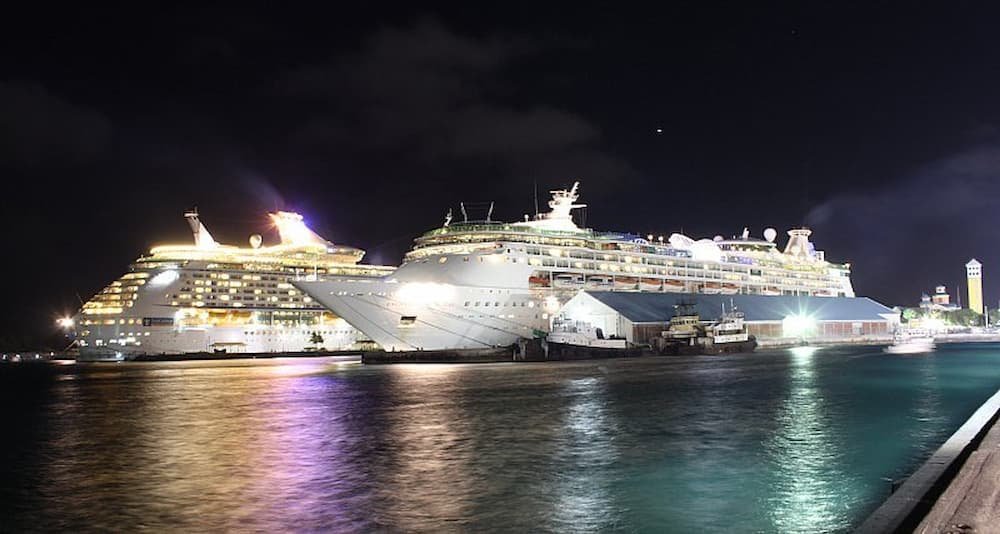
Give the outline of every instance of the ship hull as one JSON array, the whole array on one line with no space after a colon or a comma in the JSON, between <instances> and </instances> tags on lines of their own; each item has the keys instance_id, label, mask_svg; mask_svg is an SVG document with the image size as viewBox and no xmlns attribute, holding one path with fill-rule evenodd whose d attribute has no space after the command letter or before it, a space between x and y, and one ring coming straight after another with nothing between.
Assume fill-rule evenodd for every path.
<instances>
[{"instance_id":1,"label":"ship hull","mask_svg":"<svg viewBox=\"0 0 1000 534\"><path fill-rule=\"evenodd\" d=\"M93 332L94 337L113 339L116 343L98 346L92 344L80 347L77 362L130 360L143 356L178 355L194 353L238 354L287 353L303 352L318 349L313 340L313 332L320 332L323 340L322 347L339 350L353 347L358 340L358 331L345 325L337 328L318 326L308 327L255 327L251 326L195 328L147 328L136 337L132 331L126 338L121 329L111 327L106 333L98 329Z\"/></svg>"},{"instance_id":2,"label":"ship hull","mask_svg":"<svg viewBox=\"0 0 1000 534\"><path fill-rule=\"evenodd\" d=\"M376 281L360 284L355 281L302 281L293 283L318 302L342 318L388 352L428 350L473 349L510 346L523 338L531 338L547 329L548 315L533 304L531 291L527 289L510 289L486 293L486 289L476 286L448 286L449 299L430 302L413 302L398 296L400 286L399 282Z\"/></svg>"}]
</instances>

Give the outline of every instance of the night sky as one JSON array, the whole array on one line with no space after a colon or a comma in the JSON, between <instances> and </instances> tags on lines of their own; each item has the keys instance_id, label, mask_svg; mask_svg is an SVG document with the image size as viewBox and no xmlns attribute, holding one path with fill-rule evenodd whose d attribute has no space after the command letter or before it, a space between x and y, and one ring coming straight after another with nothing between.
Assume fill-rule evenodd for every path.
<instances>
[{"instance_id":1,"label":"night sky","mask_svg":"<svg viewBox=\"0 0 1000 534\"><path fill-rule=\"evenodd\" d=\"M1000 258L995 231L1000 193L1000 13L937 5L825 2L778 5L690 2L649 12L617 3L556 7L542 2L459 4L436 9L383 3L328 3L323 11L246 2L231 6L177 8L136 2L100 8L36 3L30 8L6 7L0 26L0 170L3 181L5 293L0 345L53 344L54 318L70 311L125 271L129 263L155 243L191 240L182 212L196 205L218 240L242 245L253 232L267 232L266 210L298 210L327 239L368 249L367 262L397 264L415 236L440 224L449 206L496 201L495 219L518 219L533 210L534 183L542 193L580 180L588 227L643 233L734 234L807 224L830 260L852 262L856 291L891 305L913 305L938 282L953 287L964 279L964 263L973 255L984 263L987 304L1000 298Z\"/></svg>"}]
</instances>

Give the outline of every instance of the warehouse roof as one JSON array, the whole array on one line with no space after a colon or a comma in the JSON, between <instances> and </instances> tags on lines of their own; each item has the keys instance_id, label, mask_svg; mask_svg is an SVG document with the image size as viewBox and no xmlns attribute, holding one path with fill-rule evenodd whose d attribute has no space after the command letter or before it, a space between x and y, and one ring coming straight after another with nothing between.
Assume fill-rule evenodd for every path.
<instances>
[{"instance_id":1,"label":"warehouse roof","mask_svg":"<svg viewBox=\"0 0 1000 534\"><path fill-rule=\"evenodd\" d=\"M693 302L697 312L704 319L716 318L721 314L723 305L729 310L732 304L744 313L746 321L780 321L790 316L801 315L807 316L816 321L881 321L886 319L885 314L895 314L893 310L867 297L820 297L798 296L720 295L585 291L576 298L592 297L616 311L632 322L667 322L675 313L675 304L682 301Z\"/></svg>"}]
</instances>

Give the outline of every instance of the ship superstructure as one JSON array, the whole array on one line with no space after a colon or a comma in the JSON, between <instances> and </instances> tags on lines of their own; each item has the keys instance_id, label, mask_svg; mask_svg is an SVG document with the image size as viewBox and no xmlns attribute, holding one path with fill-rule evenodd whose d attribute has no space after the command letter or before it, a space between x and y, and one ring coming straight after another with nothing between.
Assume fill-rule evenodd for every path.
<instances>
[{"instance_id":1,"label":"ship superstructure","mask_svg":"<svg viewBox=\"0 0 1000 534\"><path fill-rule=\"evenodd\" d=\"M764 239L751 238L745 229L740 237L696 240L676 232L666 240L618 232L601 232L576 226L571 213L579 197L577 182L570 189L551 191L550 212L512 223L473 221L452 222L450 212L443 226L418 237L399 270L380 280L360 280L329 276L317 281L293 282L388 350L444 349L507 345L522 337L540 336L549 329L550 318L568 299L582 289L591 290L723 294L838 296L854 297L849 265L828 262L809 240L811 232L803 228L791 229L786 247L779 251L774 229L765 230Z\"/></svg>"},{"instance_id":2,"label":"ship superstructure","mask_svg":"<svg viewBox=\"0 0 1000 534\"><path fill-rule=\"evenodd\" d=\"M394 268L359 264L365 251L331 243L309 229L299 214L280 211L268 215L280 237L280 243L265 246L259 233L251 236L249 248L218 244L194 211L184 213L193 231L194 244L156 246L129 266L129 271L86 302L73 320L81 359L126 359L139 355L215 352L237 353L292 352L323 348L332 350L351 347L358 339L357 330L290 284L291 280L333 276L380 277L389 274Z\"/></svg>"}]
</instances>

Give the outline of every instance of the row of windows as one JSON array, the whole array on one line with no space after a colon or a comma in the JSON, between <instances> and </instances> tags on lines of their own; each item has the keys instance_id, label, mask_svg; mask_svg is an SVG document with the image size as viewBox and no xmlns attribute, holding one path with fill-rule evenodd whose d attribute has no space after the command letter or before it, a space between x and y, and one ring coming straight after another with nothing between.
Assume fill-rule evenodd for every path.
<instances>
[{"instance_id":1,"label":"row of windows","mask_svg":"<svg viewBox=\"0 0 1000 534\"><path fill-rule=\"evenodd\" d=\"M475 301L474 303L471 301L465 301L464 306L468 307L472 306L477 307L483 306L488 307L492 305L494 307L500 307L501 303L497 301L492 302ZM502 305L505 307L509 306L514 307L526 307L533 308L536 303L529 301L527 302L515 302L509 303L504 301Z\"/></svg>"}]
</instances>

